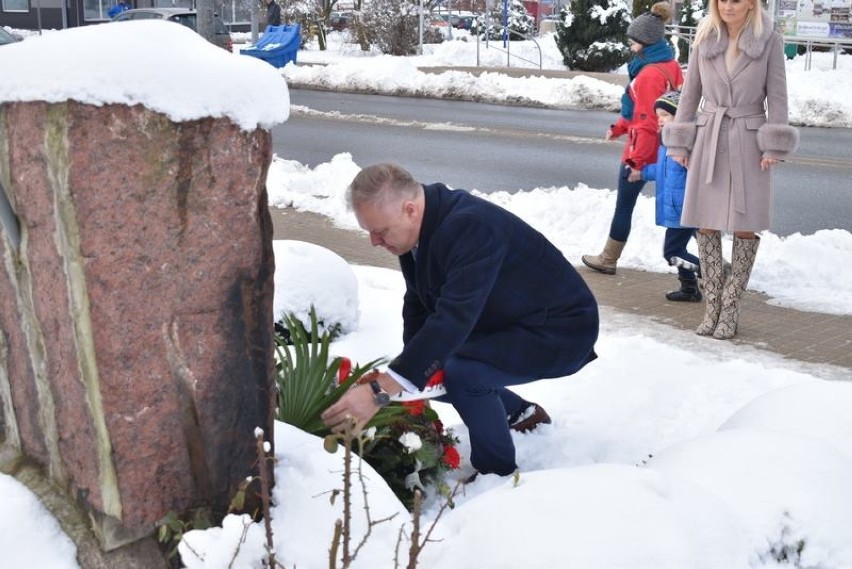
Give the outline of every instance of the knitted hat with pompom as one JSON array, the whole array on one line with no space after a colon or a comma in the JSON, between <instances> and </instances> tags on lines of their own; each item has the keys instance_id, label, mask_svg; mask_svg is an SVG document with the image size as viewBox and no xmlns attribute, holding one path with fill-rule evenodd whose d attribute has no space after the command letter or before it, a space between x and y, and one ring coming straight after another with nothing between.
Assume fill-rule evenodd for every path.
<instances>
[{"instance_id":1,"label":"knitted hat with pompom","mask_svg":"<svg viewBox=\"0 0 852 569\"><path fill-rule=\"evenodd\" d=\"M656 100L654 104L654 109L661 109L666 111L672 115L676 114L679 101L681 95L679 91L668 91Z\"/></svg>"},{"instance_id":2,"label":"knitted hat with pompom","mask_svg":"<svg viewBox=\"0 0 852 569\"><path fill-rule=\"evenodd\" d=\"M628 38L644 46L648 46L656 43L662 40L665 35L665 25L671 18L671 8L669 2L664 1L653 4L648 12L642 14L633 20L629 25L627 31Z\"/></svg>"}]
</instances>

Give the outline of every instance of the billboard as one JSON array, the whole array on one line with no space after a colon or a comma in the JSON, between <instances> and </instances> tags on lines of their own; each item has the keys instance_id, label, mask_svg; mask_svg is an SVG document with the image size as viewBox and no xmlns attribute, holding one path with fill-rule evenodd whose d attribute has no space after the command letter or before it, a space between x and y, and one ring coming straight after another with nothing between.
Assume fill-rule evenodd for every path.
<instances>
[{"instance_id":1,"label":"billboard","mask_svg":"<svg viewBox=\"0 0 852 569\"><path fill-rule=\"evenodd\" d=\"M852 39L852 0L775 0L775 18L776 26L781 33L788 36L835 39Z\"/></svg>"}]
</instances>

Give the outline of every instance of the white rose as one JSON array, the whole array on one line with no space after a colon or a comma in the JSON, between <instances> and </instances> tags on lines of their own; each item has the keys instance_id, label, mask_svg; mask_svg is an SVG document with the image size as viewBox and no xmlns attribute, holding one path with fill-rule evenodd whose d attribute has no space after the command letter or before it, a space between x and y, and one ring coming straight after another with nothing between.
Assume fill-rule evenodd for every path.
<instances>
[{"instance_id":1,"label":"white rose","mask_svg":"<svg viewBox=\"0 0 852 569\"><path fill-rule=\"evenodd\" d=\"M407 432L400 436L399 441L405 448L406 452L410 454L415 452L422 447L422 442L420 438L416 433L411 432Z\"/></svg>"}]
</instances>

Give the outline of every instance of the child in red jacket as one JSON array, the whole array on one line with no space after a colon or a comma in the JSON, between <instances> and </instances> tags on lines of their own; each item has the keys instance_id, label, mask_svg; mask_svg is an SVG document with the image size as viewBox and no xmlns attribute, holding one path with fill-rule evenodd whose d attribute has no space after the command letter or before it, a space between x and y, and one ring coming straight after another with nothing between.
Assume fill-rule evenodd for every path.
<instances>
[{"instance_id":1,"label":"child in red jacket","mask_svg":"<svg viewBox=\"0 0 852 569\"><path fill-rule=\"evenodd\" d=\"M627 133L628 139L623 152L620 165L616 205L607 241L602 253L598 255L583 255L582 260L587 266L604 274L615 274L617 262L629 236L633 210L644 181L629 182L628 177L631 168L640 169L646 165L655 162L659 141L654 102L666 91L679 88L683 81L683 75L679 65L674 59L674 49L665 36L665 23L672 17L669 2L658 2L652 6L650 11L639 16L629 25L627 33L630 40L630 49L636 54L627 67L630 81L622 98L622 107L619 119L607 132L605 138L609 140Z\"/></svg>"}]
</instances>

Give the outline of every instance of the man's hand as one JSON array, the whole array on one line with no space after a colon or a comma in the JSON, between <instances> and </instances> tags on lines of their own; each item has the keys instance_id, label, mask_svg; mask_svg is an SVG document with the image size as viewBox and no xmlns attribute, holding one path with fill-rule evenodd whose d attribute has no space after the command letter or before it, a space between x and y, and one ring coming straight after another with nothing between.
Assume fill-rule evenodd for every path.
<instances>
[{"instance_id":1,"label":"man's hand","mask_svg":"<svg viewBox=\"0 0 852 569\"><path fill-rule=\"evenodd\" d=\"M675 156L671 158L681 166L685 168L688 168L688 164L689 160L687 156Z\"/></svg>"},{"instance_id":2,"label":"man's hand","mask_svg":"<svg viewBox=\"0 0 852 569\"><path fill-rule=\"evenodd\" d=\"M344 431L348 420L355 420L356 430L363 429L380 408L376 403L374 394L369 382L374 379L379 383L383 390L392 395L399 393L402 389L400 385L386 373L373 371L358 380L358 384L349 389L336 403L328 408L321 416L324 423L335 432L339 433Z\"/></svg>"}]
</instances>

